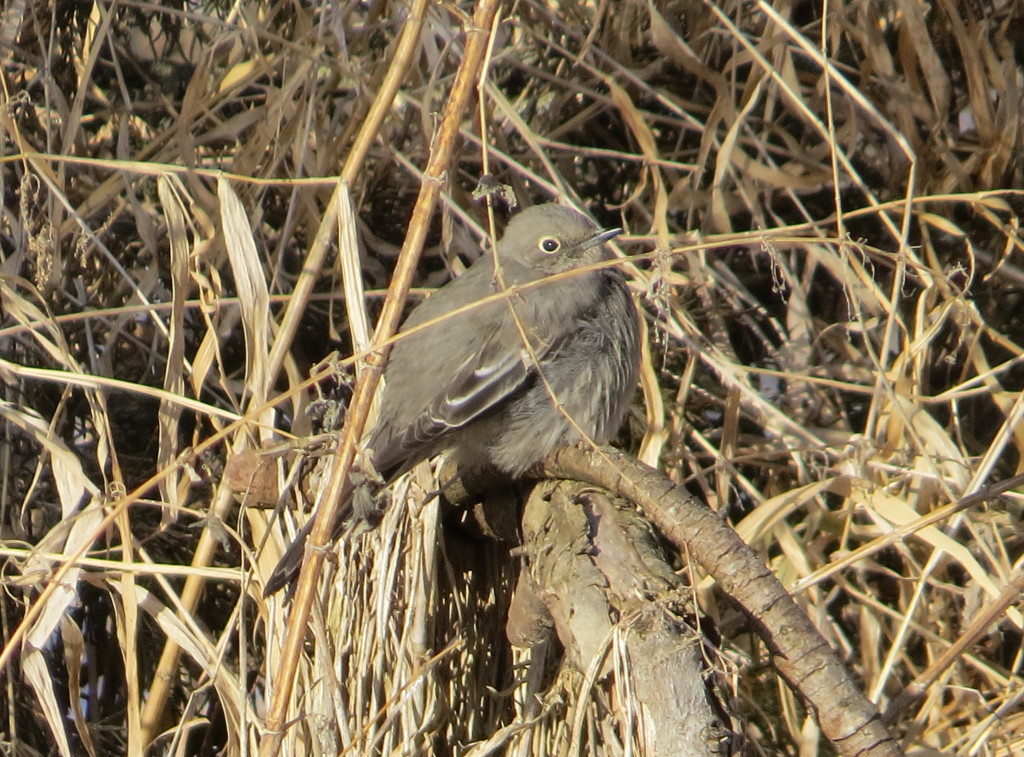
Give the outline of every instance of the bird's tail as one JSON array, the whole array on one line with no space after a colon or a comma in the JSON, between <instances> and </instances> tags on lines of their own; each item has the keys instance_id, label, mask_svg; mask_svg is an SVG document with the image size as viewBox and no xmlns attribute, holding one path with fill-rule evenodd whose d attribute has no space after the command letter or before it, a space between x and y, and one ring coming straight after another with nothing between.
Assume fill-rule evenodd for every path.
<instances>
[{"instance_id":1,"label":"bird's tail","mask_svg":"<svg viewBox=\"0 0 1024 757\"><path fill-rule=\"evenodd\" d=\"M344 493L342 503L337 512L331 533L331 541L338 538L346 528L346 523L353 525L352 535L378 527L383 515L382 505L389 499L383 492L384 480L376 475L371 479L361 472L353 472L350 477L352 488ZM275 567L264 588L264 597L268 597L289 585L296 579L302 566L306 543L314 521L312 516L299 531Z\"/></svg>"},{"instance_id":2,"label":"bird's tail","mask_svg":"<svg viewBox=\"0 0 1024 757\"><path fill-rule=\"evenodd\" d=\"M276 593L286 586L291 585L297 577L302 565L306 542L314 521L311 517L299 531L275 567L266 584L263 593L264 597L268 597Z\"/></svg>"}]
</instances>

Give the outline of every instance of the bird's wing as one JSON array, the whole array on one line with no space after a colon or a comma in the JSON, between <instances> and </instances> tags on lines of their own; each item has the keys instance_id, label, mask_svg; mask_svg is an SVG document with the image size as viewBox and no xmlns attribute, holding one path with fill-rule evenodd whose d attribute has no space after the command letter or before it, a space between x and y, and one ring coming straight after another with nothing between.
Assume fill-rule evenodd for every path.
<instances>
[{"instance_id":1,"label":"bird's wing","mask_svg":"<svg viewBox=\"0 0 1024 757\"><path fill-rule=\"evenodd\" d=\"M534 358L522 344L514 325L509 318L494 329L478 351L468 356L451 374L445 385L406 428L391 428L381 435L385 438L371 440L376 467L386 476L393 471L400 472L437 449L445 435L489 414L524 388L536 372ZM539 361L550 351L552 344L535 346L534 354ZM520 348L509 348L518 343Z\"/></svg>"}]
</instances>

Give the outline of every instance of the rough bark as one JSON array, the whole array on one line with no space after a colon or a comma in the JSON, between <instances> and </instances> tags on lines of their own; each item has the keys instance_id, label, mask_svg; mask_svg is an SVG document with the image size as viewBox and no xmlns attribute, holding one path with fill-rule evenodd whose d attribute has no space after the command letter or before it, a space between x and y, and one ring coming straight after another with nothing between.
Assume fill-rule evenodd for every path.
<instances>
[{"instance_id":1,"label":"rough bark","mask_svg":"<svg viewBox=\"0 0 1024 757\"><path fill-rule=\"evenodd\" d=\"M849 757L897 757L904 752L883 724L875 706L869 702L835 653L768 568L727 523L662 473L611 447L590 448L570 447L559 450L537 468L543 478L578 480L603 487L640 506L650 521L685 554L697 560L753 621L772 655L773 663L792 689L798 693L815 716L820 727L842 755Z\"/></svg>"},{"instance_id":2,"label":"rough bark","mask_svg":"<svg viewBox=\"0 0 1024 757\"><path fill-rule=\"evenodd\" d=\"M555 630L566 652L566 663L584 673L595 669L616 706L615 714L636 732L647 757L713 757L727 753L731 731L721 722L710 700L701 650L702 636L686 620L692 598L665 561L648 525L628 503L614 500L605 492L573 481L535 487L523 514L523 568L512 604L507 631L513 644L532 647Z\"/></svg>"}]
</instances>

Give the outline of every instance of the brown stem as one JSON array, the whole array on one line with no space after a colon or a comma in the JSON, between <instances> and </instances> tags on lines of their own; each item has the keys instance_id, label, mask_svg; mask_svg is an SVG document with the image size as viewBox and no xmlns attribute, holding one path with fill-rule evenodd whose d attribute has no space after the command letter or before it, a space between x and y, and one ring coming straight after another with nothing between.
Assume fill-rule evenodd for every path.
<instances>
[{"instance_id":1,"label":"brown stem","mask_svg":"<svg viewBox=\"0 0 1024 757\"><path fill-rule=\"evenodd\" d=\"M324 553L322 547L330 539L337 510L347 488L348 476L369 410L370 402L382 372L387 350L382 348L380 356L372 355L359 383L346 422L342 441L333 463L328 491L318 511L307 544L308 548L288 620L288 628L274 682L276 686L265 725L267 735L260 744L260 754L269 757L280 751L292 688ZM431 152L394 275L375 334L375 344L383 342L395 333L422 247L429 220L438 197L456 141L460 124L481 69L493 19L500 4L500 0L480 0L467 30L464 56L456 75ZM419 2L410 13L403 39L414 39L425 14L425 3Z\"/></svg>"}]
</instances>

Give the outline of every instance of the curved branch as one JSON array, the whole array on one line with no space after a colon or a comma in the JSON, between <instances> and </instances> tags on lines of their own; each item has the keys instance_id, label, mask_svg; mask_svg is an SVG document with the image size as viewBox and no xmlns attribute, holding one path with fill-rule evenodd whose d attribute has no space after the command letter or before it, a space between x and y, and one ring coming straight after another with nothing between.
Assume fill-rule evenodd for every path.
<instances>
[{"instance_id":1,"label":"curved branch","mask_svg":"<svg viewBox=\"0 0 1024 757\"><path fill-rule=\"evenodd\" d=\"M814 713L823 733L831 740L841 754L850 757L898 757L904 753L881 720L876 707L868 701L838 657L774 575L726 522L662 473L611 447L567 447L554 453L533 471L545 478L573 479L599 485L624 497L643 509L652 523L683 552L693 557L712 575L754 623L772 655L775 666L791 688L799 694Z\"/></svg>"}]
</instances>

